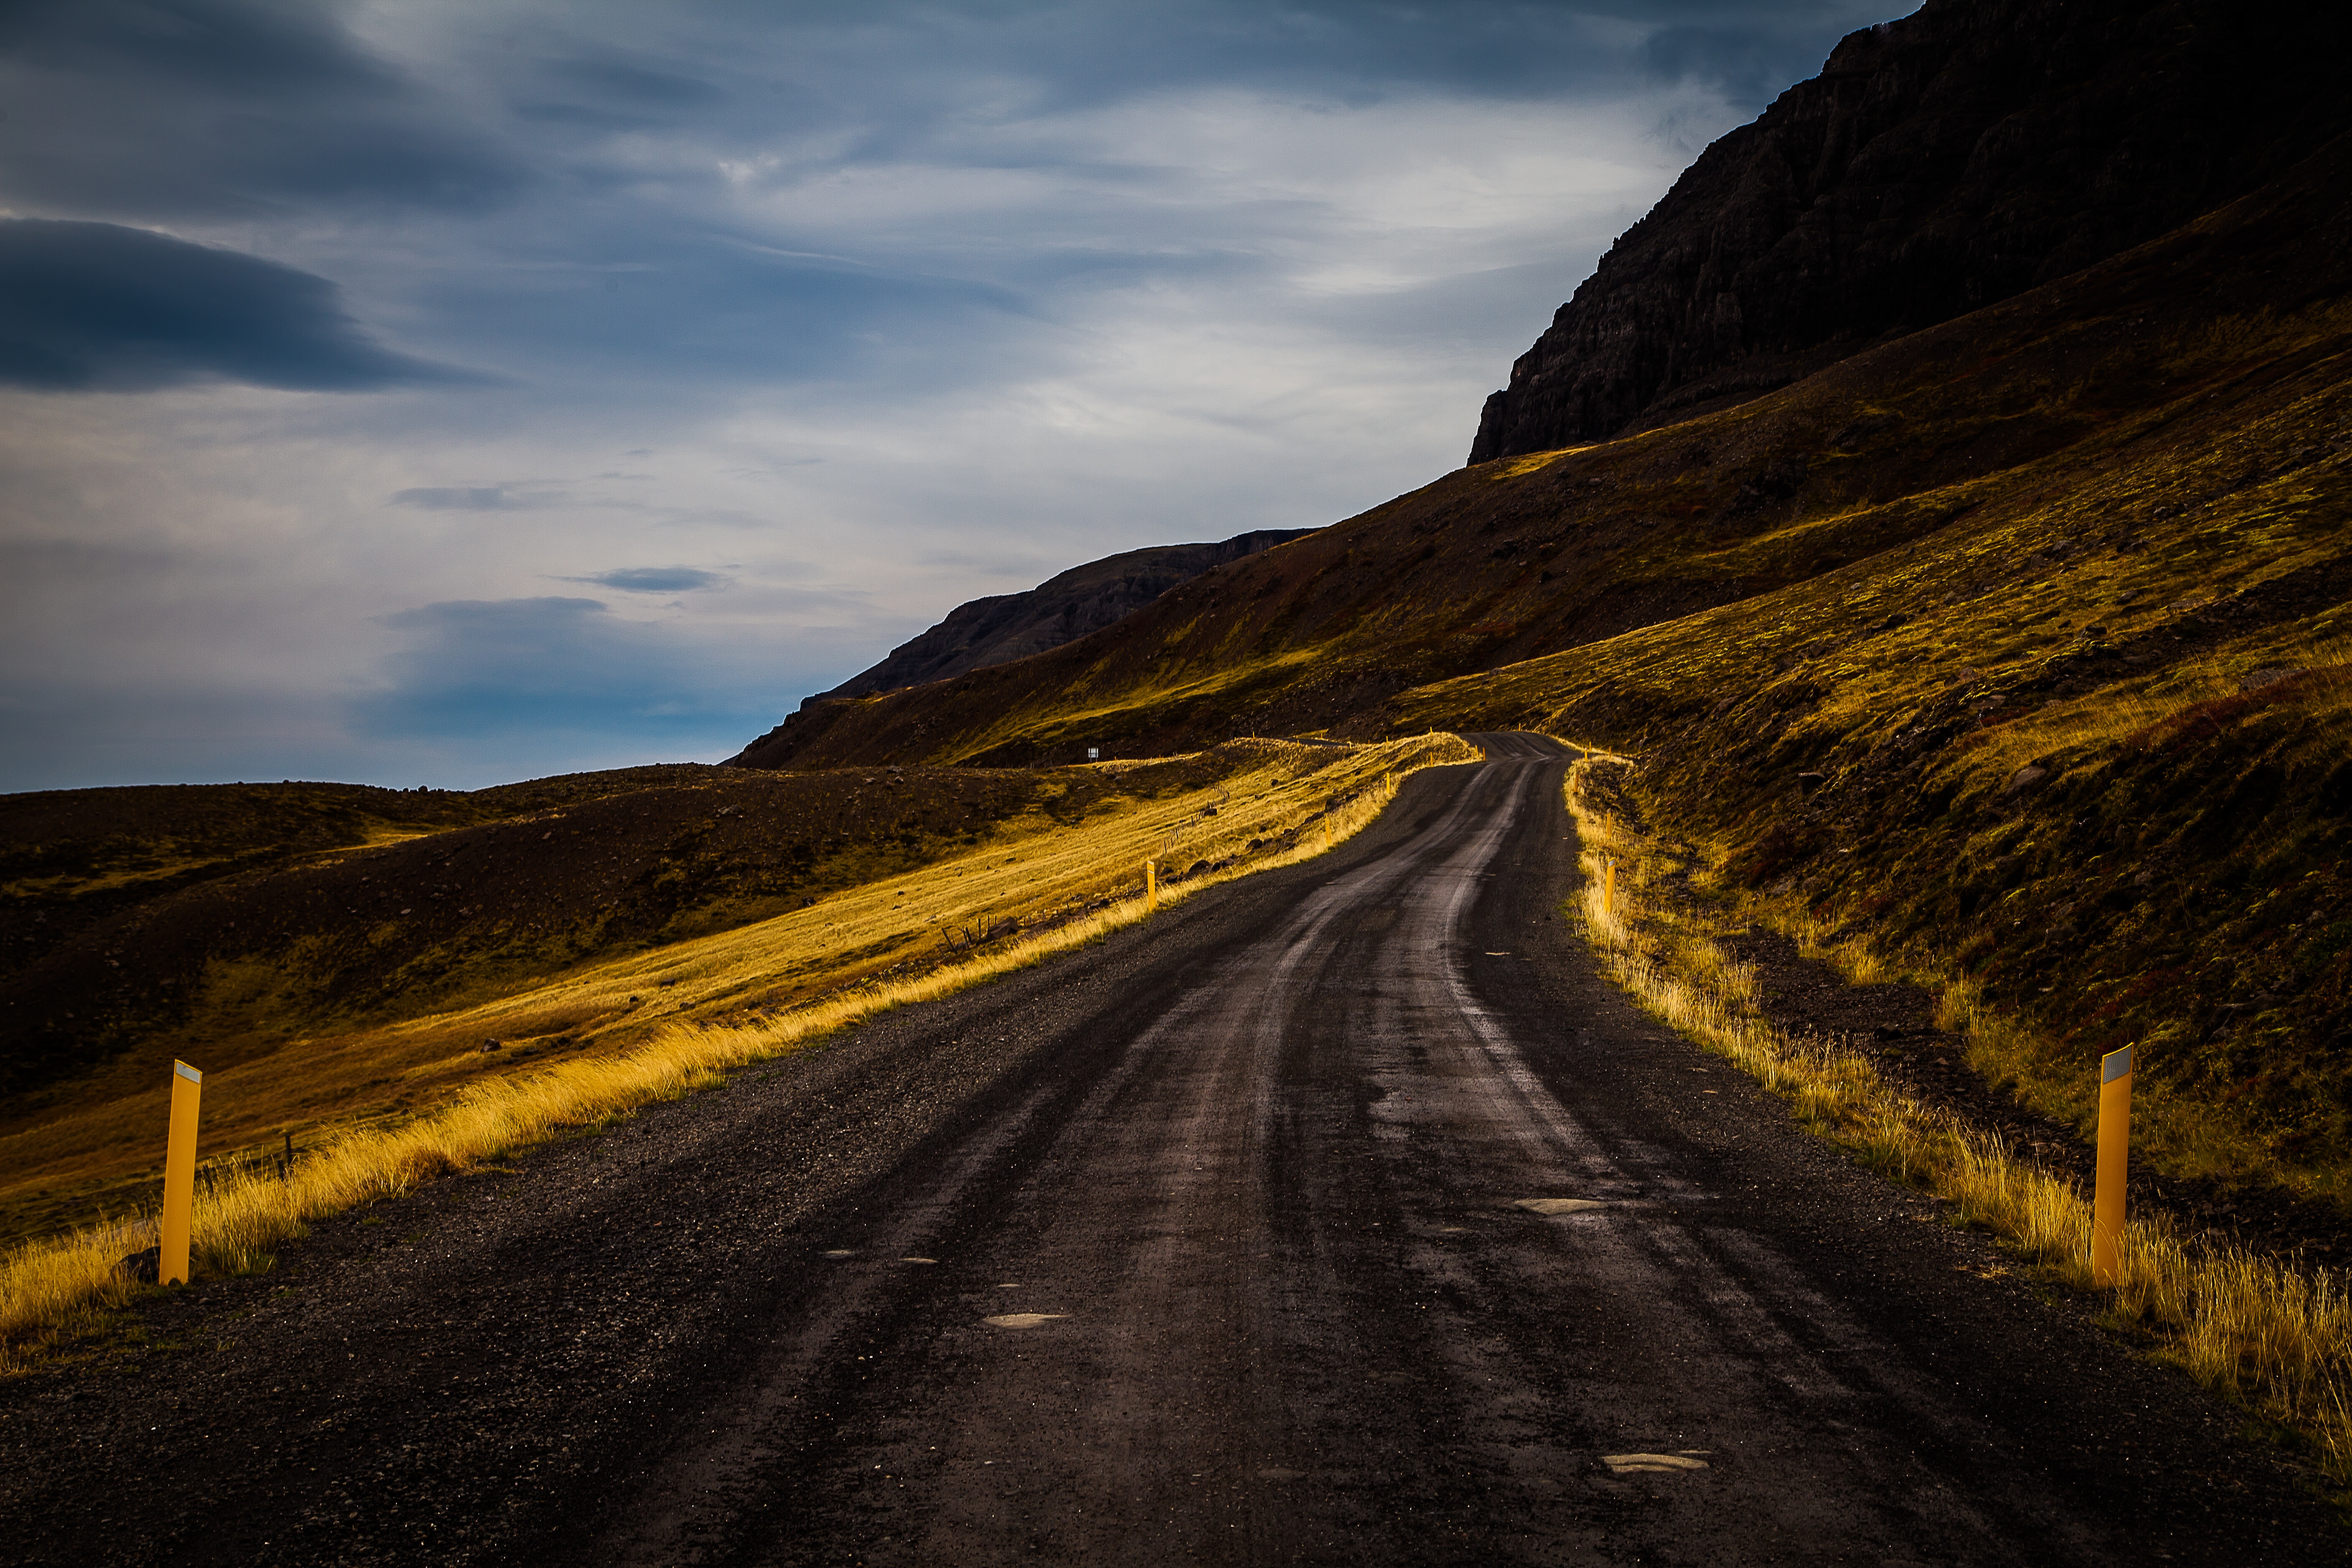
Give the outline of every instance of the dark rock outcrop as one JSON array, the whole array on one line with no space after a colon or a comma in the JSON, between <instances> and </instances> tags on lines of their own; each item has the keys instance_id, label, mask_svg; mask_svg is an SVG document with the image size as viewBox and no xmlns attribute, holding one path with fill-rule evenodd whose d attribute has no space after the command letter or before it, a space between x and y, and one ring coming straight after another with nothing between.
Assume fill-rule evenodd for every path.
<instances>
[{"instance_id":1,"label":"dark rock outcrop","mask_svg":"<svg viewBox=\"0 0 2352 1568\"><path fill-rule=\"evenodd\" d=\"M2343 71L2352 54L2352 9L2330 0L2247 5L2232 0L1933 0L1915 15L1846 37L1818 77L1787 90L1760 118L1714 142L1642 221L1623 235L1485 406L1471 463L1587 442L1762 395L1876 342L1946 321L2122 252L2252 190L2352 121Z\"/></svg>"}]
</instances>

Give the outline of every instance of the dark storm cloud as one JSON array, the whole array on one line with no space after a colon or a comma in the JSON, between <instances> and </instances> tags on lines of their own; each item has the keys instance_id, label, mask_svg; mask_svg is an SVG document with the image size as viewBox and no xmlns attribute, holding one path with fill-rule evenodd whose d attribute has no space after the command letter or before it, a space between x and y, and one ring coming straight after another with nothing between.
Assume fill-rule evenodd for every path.
<instances>
[{"instance_id":1,"label":"dark storm cloud","mask_svg":"<svg viewBox=\"0 0 2352 1568\"><path fill-rule=\"evenodd\" d=\"M616 617L598 600L566 597L440 602L382 617L380 624L407 636L409 645L388 661L389 687L353 704L354 728L373 736L436 738L502 733L520 751L538 734L592 731L638 740L698 735L713 722L755 712L773 697L764 680L757 692L735 692L712 680L707 658L684 644L675 627Z\"/></svg>"},{"instance_id":2,"label":"dark storm cloud","mask_svg":"<svg viewBox=\"0 0 2352 1568\"><path fill-rule=\"evenodd\" d=\"M527 176L509 150L468 125L409 74L375 56L341 23L332 6L219 0L22 0L0 8L0 89L10 116L0 131L0 189L18 203L56 214L142 218L280 211L326 199L473 209L511 195Z\"/></svg>"},{"instance_id":3,"label":"dark storm cloud","mask_svg":"<svg viewBox=\"0 0 2352 1568\"><path fill-rule=\"evenodd\" d=\"M461 374L390 352L371 340L339 306L336 287L326 279L277 263L144 230L96 222L0 218L0 382L48 391L144 390L199 381L226 380L284 389L355 391L408 382L465 380Z\"/></svg>"},{"instance_id":4,"label":"dark storm cloud","mask_svg":"<svg viewBox=\"0 0 2352 1568\"><path fill-rule=\"evenodd\" d=\"M655 594L695 591L722 586L731 581L725 574L692 567L677 566L619 569L572 579L627 592Z\"/></svg>"}]
</instances>

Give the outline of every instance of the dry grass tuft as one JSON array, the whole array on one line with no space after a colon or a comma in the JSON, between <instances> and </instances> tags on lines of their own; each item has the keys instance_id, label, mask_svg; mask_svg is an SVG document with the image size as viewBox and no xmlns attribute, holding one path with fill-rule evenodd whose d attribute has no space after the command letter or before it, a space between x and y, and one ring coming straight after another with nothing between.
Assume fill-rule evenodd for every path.
<instances>
[{"instance_id":1,"label":"dry grass tuft","mask_svg":"<svg viewBox=\"0 0 2352 1568\"><path fill-rule=\"evenodd\" d=\"M2001 1140L1897 1091L1865 1057L1822 1041L1793 1039L1758 1014L1753 972L1731 961L1685 918L1643 900L1664 861L1654 845L1599 806L1587 788L1589 770L1621 759L1589 757L1570 770L1566 798L1584 843L1581 911L1587 934L1610 974L1649 1009L1788 1100L1801 1122L1888 1175L1948 1200L1955 1222L1987 1228L2053 1280L2089 1292L2090 1198L2076 1183L2013 1158ZM2322 1470L2338 1486L2352 1485L2352 1304L2339 1278L2243 1250L2185 1243L2160 1215L2128 1223L2109 1321L2153 1339L2160 1356L2310 1442ZM1825 945L1816 931L1801 933L1811 955L1835 957L1854 979L1885 979L1864 949ZM1602 868L1611 858L1619 863L1616 907L1602 910ZM1966 997L1947 1006L1972 1012Z\"/></svg>"},{"instance_id":2,"label":"dry grass tuft","mask_svg":"<svg viewBox=\"0 0 2352 1568\"><path fill-rule=\"evenodd\" d=\"M673 1022L641 1047L468 1084L445 1107L404 1126L350 1128L282 1178L252 1172L232 1173L196 1198L192 1226L194 1261L199 1277L247 1274L270 1268L279 1245L301 1236L309 1221L413 1190L418 1184L648 1103L719 1083L728 1070L783 1054L843 1026L902 1005L942 996L1091 942L1148 917L1139 889L1110 907L911 977L861 984L807 1006L736 1025ZM118 1268L122 1257L153 1244L154 1223L142 1219L99 1225L19 1246L0 1258L0 1373L18 1371L95 1327L141 1292ZM1297 833L1294 847L1161 888L1163 910L1216 883L1316 857L1363 830L1393 799L1402 777L1421 768L1477 760L1478 752L1454 736L1437 735L1358 750L1351 761L1365 784L1352 798L1322 812L1318 831ZM1125 877L1136 847L1136 826L1124 823L1098 836L1103 877ZM1268 744L1275 764L1293 768L1305 748ZM1165 828L1152 824L1147 831L1164 842Z\"/></svg>"}]
</instances>

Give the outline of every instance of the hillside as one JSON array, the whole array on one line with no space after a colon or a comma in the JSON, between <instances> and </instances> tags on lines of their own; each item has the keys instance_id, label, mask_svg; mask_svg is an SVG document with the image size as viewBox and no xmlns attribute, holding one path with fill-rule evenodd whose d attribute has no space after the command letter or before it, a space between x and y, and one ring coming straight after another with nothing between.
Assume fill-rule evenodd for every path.
<instances>
[{"instance_id":1,"label":"hillside","mask_svg":"<svg viewBox=\"0 0 2352 1568\"><path fill-rule=\"evenodd\" d=\"M2105 262L1842 361L1787 388L1664 428L1476 467L1179 591L1102 633L1030 660L831 710L799 740L792 763L1052 761L1097 739L1144 751L1259 729L1367 734L1524 725L1637 752L1643 805L1696 846L1724 886L1973 994L2016 1035L1981 1065L2067 1118L2081 1115L2097 1048L2147 1042L2155 1144L2180 1168L2273 1174L2311 1191L2352 1192L2352 895L2344 874L2352 735L2352 141L2337 140L2258 192Z\"/></svg>"},{"instance_id":2,"label":"hillside","mask_svg":"<svg viewBox=\"0 0 2352 1568\"><path fill-rule=\"evenodd\" d=\"M2099 1053L2138 1042L2150 1151L2171 1170L2238 1177L2265 1173L2305 1191L2352 1202L2352 516L2351 149L2341 140L2285 181L2157 243L2010 303L1854 359L1785 394L1602 451L1768 430L1800 408L1824 424L1851 409L1950 457L1943 486L1907 500L1939 526L1887 534L1878 552L1739 604L1401 699L1391 722L1531 722L1637 752L1642 801L1752 905L1941 984L1999 1023L1975 1064L2063 1121L2087 1125ZM1885 508L1807 509L1776 534L1722 549L1727 562L1871 523Z\"/></svg>"},{"instance_id":3,"label":"hillside","mask_svg":"<svg viewBox=\"0 0 2352 1568\"><path fill-rule=\"evenodd\" d=\"M2352 13L2312 4L2249 7L2209 0L1933 0L1914 15L1850 35L1814 79L1789 89L1759 119L1713 143L1645 217L1621 237L1484 407L1471 462L1557 448L1734 403L1779 387L1872 343L1951 319L2112 256L2256 189L2352 122L2352 102L2337 79L2352 43Z\"/></svg>"},{"instance_id":4,"label":"hillside","mask_svg":"<svg viewBox=\"0 0 2352 1568\"><path fill-rule=\"evenodd\" d=\"M1617 441L1480 465L1182 587L1101 633L1021 662L822 710L772 742L761 762L793 766L901 763L1024 764L1069 760L1095 742L1149 753L1250 732L1386 733L1400 719L1389 700L1430 682L1486 671L1853 570L1841 584L1867 580L1898 548L1936 538L1943 548L2016 510L2056 520L2060 497L2129 453L2233 491L2246 474L2309 468L2301 452L2342 413L2335 310L2346 288L2339 237L2344 155L2340 142L2256 195L2102 266L1849 359L1791 387L1735 408ZM2210 433L2272 429L2282 447L2223 458ZM2316 399L2291 428L2263 424L2281 398ZM2078 548L2072 515L2053 547Z\"/></svg>"},{"instance_id":5,"label":"hillside","mask_svg":"<svg viewBox=\"0 0 2352 1568\"><path fill-rule=\"evenodd\" d=\"M1217 542L1156 546L1122 552L1072 568L1024 593L970 600L874 666L809 701L845 699L896 689L1015 659L1061 646L1112 624L1185 581L1308 531L1307 530L1249 531Z\"/></svg>"}]
</instances>

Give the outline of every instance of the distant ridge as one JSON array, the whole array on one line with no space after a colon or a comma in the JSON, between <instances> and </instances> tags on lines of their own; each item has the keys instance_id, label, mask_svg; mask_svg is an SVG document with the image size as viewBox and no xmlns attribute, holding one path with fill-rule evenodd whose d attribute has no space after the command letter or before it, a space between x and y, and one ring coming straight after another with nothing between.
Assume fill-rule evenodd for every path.
<instances>
[{"instance_id":1,"label":"distant ridge","mask_svg":"<svg viewBox=\"0 0 2352 1568\"><path fill-rule=\"evenodd\" d=\"M929 629L895 649L884 660L802 705L874 695L934 681L1056 648L1110 625L1213 569L1315 531L1255 530L1219 542L1145 547L1080 564L1024 593L979 598L960 605ZM782 726L748 746L732 761L755 766L782 732Z\"/></svg>"},{"instance_id":2,"label":"distant ridge","mask_svg":"<svg viewBox=\"0 0 2352 1568\"><path fill-rule=\"evenodd\" d=\"M1950 320L2116 255L2257 188L2352 123L2352 98L2340 79L2352 47L2352 7L2298 0L2252 5L2234 0L1934 0L1912 16L1848 35L1816 78L1789 89L1758 119L1712 143L1643 219L1623 234L1485 405L1469 463L1574 446L1746 400L1790 384L1866 346Z\"/></svg>"}]
</instances>

